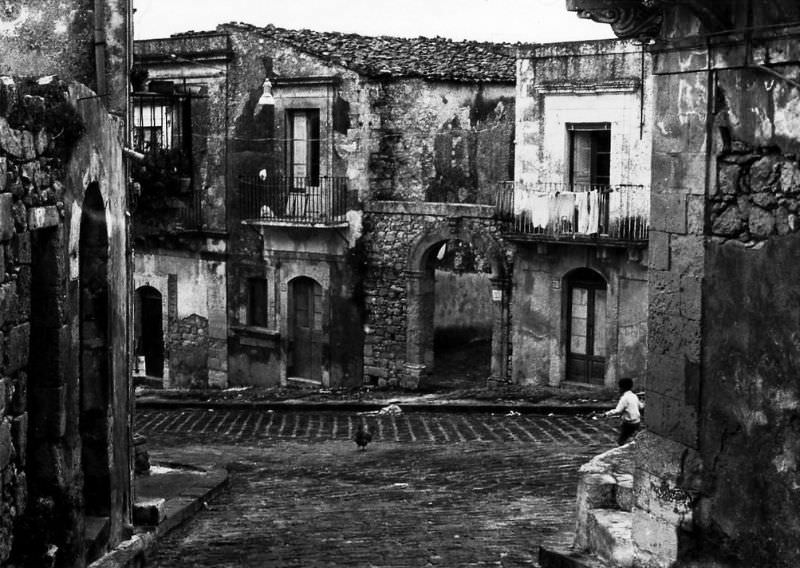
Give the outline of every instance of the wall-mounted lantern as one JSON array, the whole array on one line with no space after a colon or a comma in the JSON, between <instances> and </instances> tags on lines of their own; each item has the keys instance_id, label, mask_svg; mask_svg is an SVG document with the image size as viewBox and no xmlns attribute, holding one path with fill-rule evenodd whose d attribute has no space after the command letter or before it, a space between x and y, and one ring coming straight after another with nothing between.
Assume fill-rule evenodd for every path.
<instances>
[{"instance_id":1,"label":"wall-mounted lantern","mask_svg":"<svg viewBox=\"0 0 800 568\"><path fill-rule=\"evenodd\" d=\"M272 91L272 84L269 78L267 76L262 85L262 93L258 100L253 112L254 116L258 115L264 107L275 105L275 100Z\"/></svg>"}]
</instances>

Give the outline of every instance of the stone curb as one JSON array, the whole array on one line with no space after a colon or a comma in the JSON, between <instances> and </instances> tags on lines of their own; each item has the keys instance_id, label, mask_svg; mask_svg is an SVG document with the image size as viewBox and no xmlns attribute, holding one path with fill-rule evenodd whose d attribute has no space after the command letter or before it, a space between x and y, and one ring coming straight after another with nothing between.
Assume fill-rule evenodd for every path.
<instances>
[{"instance_id":1,"label":"stone curb","mask_svg":"<svg viewBox=\"0 0 800 568\"><path fill-rule=\"evenodd\" d=\"M136 401L136 409L174 409L189 408L212 409L240 409L286 411L318 411L363 412L378 411L392 403L405 412L420 412L431 413L436 412L459 413L506 413L513 411L521 414L558 415L573 415L603 412L613 407L613 403L569 405L524 403L495 403L476 401L405 402L388 400L379 402L345 401L213 401L177 400L154 398L143 398Z\"/></svg>"},{"instance_id":2,"label":"stone curb","mask_svg":"<svg viewBox=\"0 0 800 568\"><path fill-rule=\"evenodd\" d=\"M156 527L151 530L136 534L128 540L119 544L111 551L88 566L88 568L134 568L146 565L147 558L157 545L158 540L191 518L223 489L228 484L228 472L224 469L209 470L201 483L187 489L180 495L167 499L165 506L166 512L166 518Z\"/></svg>"}]
</instances>

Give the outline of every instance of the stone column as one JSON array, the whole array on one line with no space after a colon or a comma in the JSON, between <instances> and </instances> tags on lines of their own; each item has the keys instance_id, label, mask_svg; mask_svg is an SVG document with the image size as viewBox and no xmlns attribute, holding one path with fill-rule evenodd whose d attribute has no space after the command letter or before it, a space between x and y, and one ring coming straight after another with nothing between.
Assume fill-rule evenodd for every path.
<instances>
[{"instance_id":1,"label":"stone column","mask_svg":"<svg viewBox=\"0 0 800 568\"><path fill-rule=\"evenodd\" d=\"M402 384L406 388L417 388L422 377L426 374L433 364L433 320L434 280L424 271L415 271L407 270L406 274L407 284L407 316L405 377Z\"/></svg>"}]
</instances>

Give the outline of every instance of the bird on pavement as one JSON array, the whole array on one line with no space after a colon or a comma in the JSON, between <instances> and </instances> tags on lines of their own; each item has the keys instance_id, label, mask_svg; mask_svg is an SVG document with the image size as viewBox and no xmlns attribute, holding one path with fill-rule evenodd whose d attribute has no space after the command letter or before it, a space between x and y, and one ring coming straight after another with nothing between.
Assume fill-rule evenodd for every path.
<instances>
[{"instance_id":1,"label":"bird on pavement","mask_svg":"<svg viewBox=\"0 0 800 568\"><path fill-rule=\"evenodd\" d=\"M353 439L357 445L358 449L362 451L366 449L367 444L372 441L372 435L369 431L367 426L362 423L358 427Z\"/></svg>"}]
</instances>

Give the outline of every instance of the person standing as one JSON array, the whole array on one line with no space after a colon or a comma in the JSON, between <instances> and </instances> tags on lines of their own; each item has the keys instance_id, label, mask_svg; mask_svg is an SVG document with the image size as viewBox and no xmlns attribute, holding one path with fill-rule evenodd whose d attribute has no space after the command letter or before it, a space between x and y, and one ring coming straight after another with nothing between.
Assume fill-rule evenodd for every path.
<instances>
[{"instance_id":1,"label":"person standing","mask_svg":"<svg viewBox=\"0 0 800 568\"><path fill-rule=\"evenodd\" d=\"M608 417L613 416L621 416L620 432L618 439L618 445L623 445L633 438L640 428L641 424L641 411L644 406L637 395L632 392L633 382L632 378L624 378L619 380L618 384L621 395L618 403L615 409L605 412L604 416Z\"/></svg>"}]
</instances>

